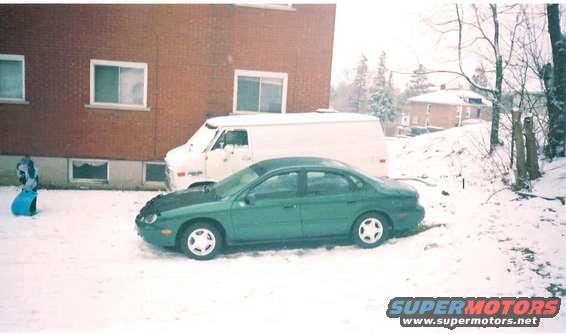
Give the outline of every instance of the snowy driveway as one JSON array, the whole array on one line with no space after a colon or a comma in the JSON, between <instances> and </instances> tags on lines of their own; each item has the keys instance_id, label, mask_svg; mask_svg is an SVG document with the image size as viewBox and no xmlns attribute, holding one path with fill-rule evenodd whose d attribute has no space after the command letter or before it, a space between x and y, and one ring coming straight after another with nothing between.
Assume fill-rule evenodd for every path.
<instances>
[{"instance_id":1,"label":"snowy driveway","mask_svg":"<svg viewBox=\"0 0 566 334\"><path fill-rule=\"evenodd\" d=\"M135 233L133 220L139 208L156 193L141 192L41 190L38 204L39 214L34 217L13 217L9 212L9 205L17 190L12 187L0 188L0 331L123 331L134 328L143 332L176 330L217 332L221 330L286 333L291 332L374 333L383 328L400 330L398 319L386 319L385 312L389 300L396 296L482 296L549 295L550 284L564 288L566 209L561 204L538 199L515 201L511 193L500 193L487 204L483 204L491 190L471 173L465 191L461 191L458 177L444 174L444 169L427 161L440 161L454 146L444 147L447 139L432 137L430 145L439 145L429 158L422 152L412 157L410 151L417 145L408 140L395 143L391 150L400 175L414 173L418 163L431 173L426 177L438 185L432 188L415 182L427 212L425 225L433 228L412 236L394 239L375 249L366 250L345 246L282 250L247 249L206 262L195 262L173 252L147 246ZM542 319L541 327L555 331L566 329L566 313L563 309L557 319ZM441 190L448 190L449 196L441 196ZM401 159L415 159L411 164Z\"/></svg>"}]
</instances>

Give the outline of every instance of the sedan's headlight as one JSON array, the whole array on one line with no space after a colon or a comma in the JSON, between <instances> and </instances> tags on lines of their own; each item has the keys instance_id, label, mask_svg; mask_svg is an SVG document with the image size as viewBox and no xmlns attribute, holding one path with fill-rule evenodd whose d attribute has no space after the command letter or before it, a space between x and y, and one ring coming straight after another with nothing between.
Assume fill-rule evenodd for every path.
<instances>
[{"instance_id":1,"label":"sedan's headlight","mask_svg":"<svg viewBox=\"0 0 566 334\"><path fill-rule=\"evenodd\" d=\"M157 218L157 214L151 214L144 217L143 220L146 224L152 224L156 222Z\"/></svg>"}]
</instances>

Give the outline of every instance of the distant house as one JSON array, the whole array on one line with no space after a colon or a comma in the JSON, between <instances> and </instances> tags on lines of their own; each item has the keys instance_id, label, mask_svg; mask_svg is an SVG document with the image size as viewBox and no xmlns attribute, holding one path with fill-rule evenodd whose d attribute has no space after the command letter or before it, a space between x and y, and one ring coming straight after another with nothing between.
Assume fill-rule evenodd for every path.
<instances>
[{"instance_id":1,"label":"distant house","mask_svg":"<svg viewBox=\"0 0 566 334\"><path fill-rule=\"evenodd\" d=\"M417 134L454 127L461 126L464 121L474 119L491 120L491 102L485 97L469 90L458 90L445 89L409 98L405 109L401 115L401 124L399 128L399 134Z\"/></svg>"},{"instance_id":2,"label":"distant house","mask_svg":"<svg viewBox=\"0 0 566 334\"><path fill-rule=\"evenodd\" d=\"M262 4L92 5L29 5L1 4L0 9L0 171L0 184L16 183L14 167L23 154L30 154L39 168L42 184L65 187L128 188L162 188L165 175L164 156L167 151L186 142L208 117L232 114L305 112L328 107L335 17L335 4Z\"/></svg>"}]
</instances>

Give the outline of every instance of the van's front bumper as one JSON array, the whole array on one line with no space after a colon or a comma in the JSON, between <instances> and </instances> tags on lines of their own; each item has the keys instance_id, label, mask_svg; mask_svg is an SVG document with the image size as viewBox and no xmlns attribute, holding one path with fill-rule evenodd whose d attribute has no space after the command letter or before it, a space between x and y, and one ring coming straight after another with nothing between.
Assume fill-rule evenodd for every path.
<instances>
[{"instance_id":1,"label":"van's front bumper","mask_svg":"<svg viewBox=\"0 0 566 334\"><path fill-rule=\"evenodd\" d=\"M190 173L179 173L184 176L180 176L173 170L166 168L166 186L169 191L175 191L184 190L188 188L195 183L202 182L206 182L210 181L203 178L202 176L202 172L196 172L196 174Z\"/></svg>"},{"instance_id":2,"label":"van's front bumper","mask_svg":"<svg viewBox=\"0 0 566 334\"><path fill-rule=\"evenodd\" d=\"M169 191L175 191L187 189L190 184L193 180L190 176L179 176L172 170L168 168L166 170L166 186Z\"/></svg>"},{"instance_id":3,"label":"van's front bumper","mask_svg":"<svg viewBox=\"0 0 566 334\"><path fill-rule=\"evenodd\" d=\"M168 191L172 191L173 189L171 177L172 171L168 168L170 167L166 167L166 171L165 176L166 176L165 181L166 187Z\"/></svg>"}]
</instances>

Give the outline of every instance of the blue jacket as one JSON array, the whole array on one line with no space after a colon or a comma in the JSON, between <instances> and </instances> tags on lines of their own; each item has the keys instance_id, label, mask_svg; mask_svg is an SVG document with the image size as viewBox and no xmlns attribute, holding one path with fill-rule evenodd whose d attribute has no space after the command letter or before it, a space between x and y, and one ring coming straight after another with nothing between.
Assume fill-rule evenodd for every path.
<instances>
[{"instance_id":1,"label":"blue jacket","mask_svg":"<svg viewBox=\"0 0 566 334\"><path fill-rule=\"evenodd\" d=\"M21 184L23 185L22 190L25 191L32 191L36 192L38 188L39 184L39 175L38 171L34 166L33 160L29 159L22 158L17 164L16 168L18 177Z\"/></svg>"}]
</instances>

